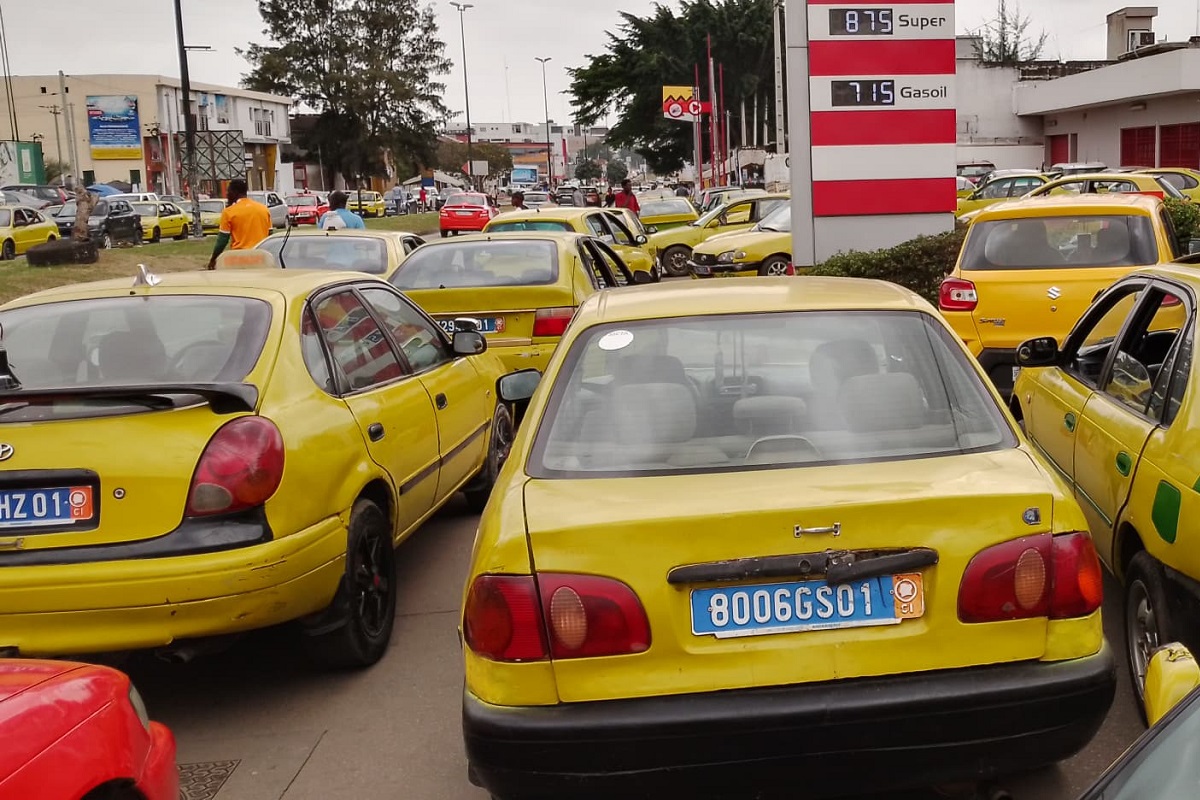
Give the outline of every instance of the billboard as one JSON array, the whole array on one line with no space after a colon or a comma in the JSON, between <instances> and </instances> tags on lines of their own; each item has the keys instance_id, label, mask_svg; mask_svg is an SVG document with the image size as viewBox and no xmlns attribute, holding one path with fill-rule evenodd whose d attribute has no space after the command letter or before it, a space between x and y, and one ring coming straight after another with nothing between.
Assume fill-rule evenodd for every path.
<instances>
[{"instance_id":1,"label":"billboard","mask_svg":"<svg viewBox=\"0 0 1200 800\"><path fill-rule=\"evenodd\" d=\"M45 182L45 177L42 151L40 145L34 142L0 141L0 185L19 184L40 184Z\"/></svg>"},{"instance_id":2,"label":"billboard","mask_svg":"<svg viewBox=\"0 0 1200 800\"><path fill-rule=\"evenodd\" d=\"M137 95L106 95L102 96L86 96L90 153L93 160L126 160L142 158L142 136L139 117Z\"/></svg>"},{"instance_id":3,"label":"billboard","mask_svg":"<svg viewBox=\"0 0 1200 800\"><path fill-rule=\"evenodd\" d=\"M510 182L513 184L536 184L538 181L538 167L534 166L514 166L510 173Z\"/></svg>"},{"instance_id":4,"label":"billboard","mask_svg":"<svg viewBox=\"0 0 1200 800\"><path fill-rule=\"evenodd\" d=\"M693 87L687 86L663 86L663 113L665 118L677 121L694 122L704 114L711 113L711 103L703 102L695 98L695 91Z\"/></svg>"}]
</instances>

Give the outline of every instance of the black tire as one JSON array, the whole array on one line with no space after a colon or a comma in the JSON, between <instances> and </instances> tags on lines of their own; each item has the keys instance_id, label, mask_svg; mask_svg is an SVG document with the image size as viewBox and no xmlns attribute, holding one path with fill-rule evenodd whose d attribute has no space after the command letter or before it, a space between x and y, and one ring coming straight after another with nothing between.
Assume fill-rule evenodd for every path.
<instances>
[{"instance_id":1,"label":"black tire","mask_svg":"<svg viewBox=\"0 0 1200 800\"><path fill-rule=\"evenodd\" d=\"M441 230L443 231L440 231L441 237L442 239L448 238L449 233L445 230Z\"/></svg>"},{"instance_id":2,"label":"black tire","mask_svg":"<svg viewBox=\"0 0 1200 800\"><path fill-rule=\"evenodd\" d=\"M1128 566L1125 578L1124 613L1126 653L1132 685L1139 710L1144 719L1145 711L1143 702L1145 668L1156 648L1177 640L1177 628L1172 620L1165 579L1161 566L1148 552L1143 551L1136 554Z\"/></svg>"},{"instance_id":3,"label":"black tire","mask_svg":"<svg viewBox=\"0 0 1200 800\"><path fill-rule=\"evenodd\" d=\"M190 235L190 226L185 223L182 228L180 234L174 238L178 241L183 241L188 239Z\"/></svg>"},{"instance_id":4,"label":"black tire","mask_svg":"<svg viewBox=\"0 0 1200 800\"><path fill-rule=\"evenodd\" d=\"M6 239L0 249L0 260L13 260L16 256L15 243L10 239Z\"/></svg>"},{"instance_id":5,"label":"black tire","mask_svg":"<svg viewBox=\"0 0 1200 800\"><path fill-rule=\"evenodd\" d=\"M691 255L691 249L682 245L675 245L670 247L663 253L661 258L663 267L668 275L675 277L686 277L689 273L687 262Z\"/></svg>"},{"instance_id":6,"label":"black tire","mask_svg":"<svg viewBox=\"0 0 1200 800\"><path fill-rule=\"evenodd\" d=\"M511 411L504 404L498 404L495 410L490 430L488 451L485 457L484 465L479 474L464 491L464 495L471 512L481 513L486 505L499 473L506 462L510 453L515 435L515 427Z\"/></svg>"},{"instance_id":7,"label":"black tire","mask_svg":"<svg viewBox=\"0 0 1200 800\"><path fill-rule=\"evenodd\" d=\"M371 500L359 499L352 510L347 543L346 571L326 617L327 622L316 632L307 632L303 641L309 657L319 666L336 669L366 668L378 662L388 649L395 619L396 597L395 555L391 526L385 513Z\"/></svg>"},{"instance_id":8,"label":"black tire","mask_svg":"<svg viewBox=\"0 0 1200 800\"><path fill-rule=\"evenodd\" d=\"M785 276L787 273L787 268L788 260L780 256L772 256L764 261L760 267L759 272L759 276Z\"/></svg>"}]
</instances>

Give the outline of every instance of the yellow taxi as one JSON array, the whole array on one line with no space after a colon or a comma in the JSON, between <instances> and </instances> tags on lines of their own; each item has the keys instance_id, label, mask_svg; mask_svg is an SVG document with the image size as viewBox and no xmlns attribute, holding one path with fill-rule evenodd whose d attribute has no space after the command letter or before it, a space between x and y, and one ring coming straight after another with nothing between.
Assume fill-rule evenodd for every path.
<instances>
[{"instance_id":1,"label":"yellow taxi","mask_svg":"<svg viewBox=\"0 0 1200 800\"><path fill-rule=\"evenodd\" d=\"M649 240L658 250L664 271L669 275L677 277L687 276L689 272L688 262L695 247L711 237L723 233L747 230L764 219L773 211L789 202L789 194L764 194L739 196L717 207L690 224L653 234Z\"/></svg>"},{"instance_id":2,"label":"yellow taxi","mask_svg":"<svg viewBox=\"0 0 1200 800\"><path fill-rule=\"evenodd\" d=\"M1136 691L1141 695L1149 659L1157 647L1189 634L1192 604L1200 594L1200 544L1189 538L1190 524L1200 513L1200 450L1196 446L1200 417L1195 360L1195 323L1200 277L1194 268L1178 265L1137 270L1118 281L1095 301L1067 336L1050 329L1018 347L1017 362L1022 368L1014 390L1014 409L1023 419L1027 435L1070 484L1085 513L1101 558L1124 585L1128 662Z\"/></svg>"},{"instance_id":3,"label":"yellow taxi","mask_svg":"<svg viewBox=\"0 0 1200 800\"><path fill-rule=\"evenodd\" d=\"M1104 718L1115 689L1115 658L1104 642L1100 616L1102 573L1083 516L1063 482L1034 455L994 389L934 308L910 291L881 282L818 278L765 278L728 284L666 283L598 295L582 305L532 398L514 447L481 519L464 590L461 622L465 672L463 728L471 776L496 798L569 796L576 785L607 797L757 796L803 784L805 797L883 792L971 779L1064 759L1084 747Z\"/></svg>"},{"instance_id":4,"label":"yellow taxi","mask_svg":"<svg viewBox=\"0 0 1200 800\"><path fill-rule=\"evenodd\" d=\"M59 239L60 232L56 222L39 211L29 207L10 205L0 205L0 259L10 260L27 251L30 247Z\"/></svg>"},{"instance_id":5,"label":"yellow taxi","mask_svg":"<svg viewBox=\"0 0 1200 800\"><path fill-rule=\"evenodd\" d=\"M486 234L442 242L432 242L411 255L387 279L430 314L449 333L466 324L485 335L491 348L511 370L544 369L581 302L603 289L651 280L646 271L629 268L611 245L595 237L558 231Z\"/></svg>"},{"instance_id":6,"label":"yellow taxi","mask_svg":"<svg viewBox=\"0 0 1200 800\"><path fill-rule=\"evenodd\" d=\"M353 271L382 276L392 272L409 254L427 242L423 237L408 232L358 229L345 229L330 231L294 228L285 232L274 234L256 246L257 250L270 252L286 269L332 269Z\"/></svg>"},{"instance_id":7,"label":"yellow taxi","mask_svg":"<svg viewBox=\"0 0 1200 800\"><path fill-rule=\"evenodd\" d=\"M994 178L970 192L966 196L960 195L955 216L962 216L1013 198L1020 198L1050 181L1048 177L1038 174L1017 174Z\"/></svg>"},{"instance_id":8,"label":"yellow taxi","mask_svg":"<svg viewBox=\"0 0 1200 800\"><path fill-rule=\"evenodd\" d=\"M386 212L386 204L382 194L374 191L346 189L349 198L346 206L347 210L365 217L377 218L384 217Z\"/></svg>"},{"instance_id":9,"label":"yellow taxi","mask_svg":"<svg viewBox=\"0 0 1200 800\"><path fill-rule=\"evenodd\" d=\"M154 275L143 269L137 278L66 286L25 297L0 307L7 359L0 358L0 635L4 650L24 656L51 656L182 646L193 639L234 634L296 620L314 660L341 667L368 666L386 653L396 602L393 548L460 490L475 507L482 507L514 435L511 408L496 392L505 368L478 333L447 334L387 282L366 275L307 271L215 271Z\"/></svg>"},{"instance_id":10,"label":"yellow taxi","mask_svg":"<svg viewBox=\"0 0 1200 800\"><path fill-rule=\"evenodd\" d=\"M659 232L687 225L699 219L699 214L692 202L686 197L664 197L656 199L647 199L641 202L639 216L644 225L656 228Z\"/></svg>"},{"instance_id":11,"label":"yellow taxi","mask_svg":"<svg viewBox=\"0 0 1200 800\"><path fill-rule=\"evenodd\" d=\"M1025 195L1029 198L1049 196L1091 194L1141 194L1160 198L1186 199L1184 195L1169 181L1158 175L1140 172L1136 173L1101 173L1068 175L1046 183Z\"/></svg>"},{"instance_id":12,"label":"yellow taxi","mask_svg":"<svg viewBox=\"0 0 1200 800\"><path fill-rule=\"evenodd\" d=\"M221 215L226 207L226 202L223 200L204 200L200 202L202 227L205 235L216 234L219 232Z\"/></svg>"},{"instance_id":13,"label":"yellow taxi","mask_svg":"<svg viewBox=\"0 0 1200 800\"><path fill-rule=\"evenodd\" d=\"M1015 380L1017 347L1037 334L1064 337L1098 293L1122 276L1138 268L1174 260L1180 254L1166 210L1158 198L1132 194L1115 194L1036 198L1011 202L981 211L972 222L955 268L940 286L939 305L943 315L982 364L997 387L1007 395Z\"/></svg>"},{"instance_id":14,"label":"yellow taxi","mask_svg":"<svg viewBox=\"0 0 1200 800\"><path fill-rule=\"evenodd\" d=\"M618 210L593 207L576 207L564 206L503 213L489 221L483 229L483 233L505 233L535 231L569 231L594 237L607 244L618 253L630 270L647 272L655 281L661 277L658 249L645 234L636 232Z\"/></svg>"},{"instance_id":15,"label":"yellow taxi","mask_svg":"<svg viewBox=\"0 0 1200 800\"><path fill-rule=\"evenodd\" d=\"M769 276L773 277L796 275L792 261L791 208L785 204L776 209L772 214L748 231L719 234L696 246L688 263L692 276L696 278Z\"/></svg>"},{"instance_id":16,"label":"yellow taxi","mask_svg":"<svg viewBox=\"0 0 1200 800\"><path fill-rule=\"evenodd\" d=\"M1172 185L1183 194L1196 202L1200 202L1200 171L1193 169L1178 167L1161 167L1159 168L1141 170L1145 173L1160 177Z\"/></svg>"},{"instance_id":17,"label":"yellow taxi","mask_svg":"<svg viewBox=\"0 0 1200 800\"><path fill-rule=\"evenodd\" d=\"M188 239L190 231L190 216L173 203L162 201L158 202L132 202L133 209L140 217L144 240L148 242L159 242L164 236L180 240Z\"/></svg>"}]
</instances>

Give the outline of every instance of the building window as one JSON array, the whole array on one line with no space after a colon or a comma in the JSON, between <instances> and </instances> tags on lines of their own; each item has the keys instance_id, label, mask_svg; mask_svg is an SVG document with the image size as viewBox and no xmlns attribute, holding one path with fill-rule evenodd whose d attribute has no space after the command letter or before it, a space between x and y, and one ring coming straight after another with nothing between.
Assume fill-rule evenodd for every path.
<instances>
[{"instance_id":1,"label":"building window","mask_svg":"<svg viewBox=\"0 0 1200 800\"><path fill-rule=\"evenodd\" d=\"M1121 166L1153 167L1156 163L1156 127L1149 127L1131 128L1121 129Z\"/></svg>"},{"instance_id":2,"label":"building window","mask_svg":"<svg viewBox=\"0 0 1200 800\"><path fill-rule=\"evenodd\" d=\"M274 120L274 114L273 110L261 108L252 108L252 117L255 134L259 136L269 137L272 136L272 124Z\"/></svg>"},{"instance_id":3,"label":"building window","mask_svg":"<svg viewBox=\"0 0 1200 800\"><path fill-rule=\"evenodd\" d=\"M1200 123L1163 126L1160 129L1161 141L1159 167L1184 167L1194 169L1200 168Z\"/></svg>"}]
</instances>

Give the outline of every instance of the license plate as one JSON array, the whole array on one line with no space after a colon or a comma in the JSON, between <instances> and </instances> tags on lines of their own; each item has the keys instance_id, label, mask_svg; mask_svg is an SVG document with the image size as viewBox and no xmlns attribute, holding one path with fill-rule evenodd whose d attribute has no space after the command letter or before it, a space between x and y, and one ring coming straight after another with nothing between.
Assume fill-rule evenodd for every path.
<instances>
[{"instance_id":1,"label":"license plate","mask_svg":"<svg viewBox=\"0 0 1200 800\"><path fill-rule=\"evenodd\" d=\"M92 487L59 487L48 489L18 489L0 490L0 528L67 526L90 520L95 516Z\"/></svg>"},{"instance_id":2,"label":"license plate","mask_svg":"<svg viewBox=\"0 0 1200 800\"><path fill-rule=\"evenodd\" d=\"M467 211L456 211L454 212L457 216L464 217L472 216L477 212Z\"/></svg>"},{"instance_id":3,"label":"license plate","mask_svg":"<svg viewBox=\"0 0 1200 800\"><path fill-rule=\"evenodd\" d=\"M480 323L480 332L485 333L492 333L503 332L505 328L504 318L484 317L472 318L477 319ZM448 334L452 335L456 332L454 319L439 319L437 321L440 327Z\"/></svg>"},{"instance_id":4,"label":"license plate","mask_svg":"<svg viewBox=\"0 0 1200 800\"><path fill-rule=\"evenodd\" d=\"M693 590L691 594L692 634L699 636L713 636L720 639L809 631L899 624L902 620L922 617L924 611L922 574L915 573L890 576L881 576L832 586L820 580Z\"/></svg>"},{"instance_id":5,"label":"license plate","mask_svg":"<svg viewBox=\"0 0 1200 800\"><path fill-rule=\"evenodd\" d=\"M712 271L710 267L704 266L693 266L693 272L698 275L711 275Z\"/></svg>"}]
</instances>

